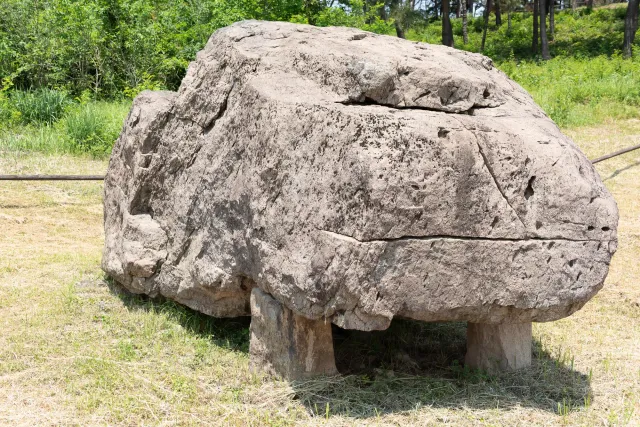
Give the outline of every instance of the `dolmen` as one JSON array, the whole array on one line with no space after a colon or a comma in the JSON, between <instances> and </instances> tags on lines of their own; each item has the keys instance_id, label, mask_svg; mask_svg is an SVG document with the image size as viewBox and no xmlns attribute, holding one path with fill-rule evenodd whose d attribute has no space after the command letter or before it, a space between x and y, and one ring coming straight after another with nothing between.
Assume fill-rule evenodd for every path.
<instances>
[{"instance_id":1,"label":"dolmen","mask_svg":"<svg viewBox=\"0 0 640 427\"><path fill-rule=\"evenodd\" d=\"M521 88L483 56L436 45L417 43L349 28L322 28L278 22L244 21L216 31L190 66L178 92L146 91L136 97L110 161L104 189L105 242L102 268L130 292L168 298L214 317L252 316L250 331L250 367L291 379L336 374L331 325L364 331L385 330L396 317L428 322L468 321L466 365L489 370L511 370L531 365L532 323L562 319L580 309L602 287L616 246L617 206L590 162Z\"/></svg>"}]
</instances>

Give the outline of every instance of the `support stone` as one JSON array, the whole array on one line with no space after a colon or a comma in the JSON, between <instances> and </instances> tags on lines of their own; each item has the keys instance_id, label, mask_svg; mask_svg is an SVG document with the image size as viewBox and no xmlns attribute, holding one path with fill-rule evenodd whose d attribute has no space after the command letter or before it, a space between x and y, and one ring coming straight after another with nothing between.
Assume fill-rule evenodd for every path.
<instances>
[{"instance_id":1,"label":"support stone","mask_svg":"<svg viewBox=\"0 0 640 427\"><path fill-rule=\"evenodd\" d=\"M250 357L250 367L252 371L261 371L290 380L302 379L322 375L334 375L338 373L335 364L331 324L322 320L312 320L296 314L268 294L258 288L253 288L251 296Z\"/></svg>"},{"instance_id":2,"label":"support stone","mask_svg":"<svg viewBox=\"0 0 640 427\"><path fill-rule=\"evenodd\" d=\"M470 367L482 369L492 372L514 370L530 366L531 362L532 323L512 324L494 324L468 323L467 332L467 351L464 363Z\"/></svg>"}]
</instances>

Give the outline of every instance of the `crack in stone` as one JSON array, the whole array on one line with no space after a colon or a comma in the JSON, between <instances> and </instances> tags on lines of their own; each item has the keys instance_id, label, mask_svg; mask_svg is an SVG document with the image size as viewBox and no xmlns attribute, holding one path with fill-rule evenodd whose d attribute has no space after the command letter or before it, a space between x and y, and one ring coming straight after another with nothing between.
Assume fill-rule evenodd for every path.
<instances>
[{"instance_id":1,"label":"crack in stone","mask_svg":"<svg viewBox=\"0 0 640 427\"><path fill-rule=\"evenodd\" d=\"M491 167L485 154L482 149L480 144L477 139L474 133L474 138L480 154L487 169L493 180L496 187L505 201L512 210L523 227L526 234L526 227L515 208L511 204L500 185L499 184L494 172Z\"/></svg>"},{"instance_id":2,"label":"crack in stone","mask_svg":"<svg viewBox=\"0 0 640 427\"><path fill-rule=\"evenodd\" d=\"M186 121L195 125L200 128L203 134L206 134L210 132L218 121L223 117L227 110L228 106L228 100L231 95L231 93L234 89L236 84L236 80L234 79L230 88L225 94L223 99L215 116L205 125L202 124L188 116L181 115L175 112L175 105L167 115L180 120Z\"/></svg>"},{"instance_id":3,"label":"crack in stone","mask_svg":"<svg viewBox=\"0 0 640 427\"><path fill-rule=\"evenodd\" d=\"M190 247L192 242L191 238L194 233L197 229L195 227L188 232L186 237L183 242L182 247L178 255L173 263L175 266L179 265L182 260L182 259Z\"/></svg>"},{"instance_id":4,"label":"crack in stone","mask_svg":"<svg viewBox=\"0 0 640 427\"><path fill-rule=\"evenodd\" d=\"M506 196L502 188L499 184L494 172L483 150L481 145L478 140L478 138L474 131L468 128L464 122L458 119L456 119L462 126L463 128L472 133L474 137L474 141L476 145L483 160L484 164L492 178L495 185L501 195L507 204L511 209L514 213L519 222L522 224L525 233L527 233L527 228L522 219L519 215L517 211L511 204L509 200Z\"/></svg>"},{"instance_id":5,"label":"crack in stone","mask_svg":"<svg viewBox=\"0 0 640 427\"><path fill-rule=\"evenodd\" d=\"M202 128L203 134L206 134L210 132L218 121L223 117L227 110L228 106L228 100L236 85L236 80L234 79L232 83L231 87L224 97L217 113L210 123L206 126Z\"/></svg>"},{"instance_id":6,"label":"crack in stone","mask_svg":"<svg viewBox=\"0 0 640 427\"><path fill-rule=\"evenodd\" d=\"M378 102L366 96L363 101L360 101L352 99L341 101L337 101L334 103L350 106L376 106L399 110L417 110L437 112L452 115L469 115L476 109L494 108L496 107L487 106L473 105L466 110L454 111L447 111L443 109L435 107L419 106L402 106ZM423 97L423 93L418 99Z\"/></svg>"},{"instance_id":7,"label":"crack in stone","mask_svg":"<svg viewBox=\"0 0 640 427\"><path fill-rule=\"evenodd\" d=\"M354 100L338 101L339 104L350 106L360 106L373 105L402 110L423 110L443 113L454 116L456 115L465 114L470 115L475 109L488 108L496 108L489 106L482 106L474 105L468 109L458 112L451 112L436 108L431 107L413 106L406 107L380 103L372 99L367 97L364 101L360 102ZM466 126L464 122L456 118L456 121L465 129L473 134L474 140L485 165L494 182L495 185L501 195L516 217L523 227L523 231L527 233L527 228L517 211L511 204L509 200L506 196L502 188L499 184L494 172L474 132Z\"/></svg>"},{"instance_id":8,"label":"crack in stone","mask_svg":"<svg viewBox=\"0 0 640 427\"><path fill-rule=\"evenodd\" d=\"M582 239L554 238L529 237L525 238L499 238L472 236L440 235L418 236L403 236L391 238L368 239L360 240L351 236L323 229L317 228L317 230L327 234L332 237L358 244L373 243L386 243L416 240L422 241L445 240L470 241L514 242L556 241L579 242L610 242L610 240Z\"/></svg>"}]
</instances>

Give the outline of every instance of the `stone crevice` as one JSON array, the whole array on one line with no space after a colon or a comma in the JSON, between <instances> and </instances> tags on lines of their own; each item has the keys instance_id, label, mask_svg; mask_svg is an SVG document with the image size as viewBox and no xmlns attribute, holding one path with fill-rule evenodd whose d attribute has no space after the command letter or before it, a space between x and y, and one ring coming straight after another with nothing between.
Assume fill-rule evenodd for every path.
<instances>
[{"instance_id":1,"label":"stone crevice","mask_svg":"<svg viewBox=\"0 0 640 427\"><path fill-rule=\"evenodd\" d=\"M527 242L542 241L555 242L559 241L578 242L610 242L609 240L589 239L548 238L535 237L515 238L500 238L473 236L441 235L415 236L404 236L388 238L366 239L357 239L352 236L318 228L317 230L337 238L361 244L372 243L385 243L416 240L426 241L439 240L479 241L508 242Z\"/></svg>"},{"instance_id":2,"label":"stone crevice","mask_svg":"<svg viewBox=\"0 0 640 427\"><path fill-rule=\"evenodd\" d=\"M507 197L499 183L486 155L483 150L474 131L468 128L462 120L456 119L461 125L465 129L473 134L475 144L478 148L479 153L483 160L484 164L492 178L495 185L504 200L514 213L518 220L522 225L526 234L527 228L522 219Z\"/></svg>"},{"instance_id":3,"label":"stone crevice","mask_svg":"<svg viewBox=\"0 0 640 427\"><path fill-rule=\"evenodd\" d=\"M365 97L363 101L352 99L337 101L335 103L347 106L375 106L384 107L397 110L416 110L429 111L447 114L448 115L470 115L474 109L496 108L491 106L483 106L475 104L468 109L455 112L433 107L419 106L403 106L384 103L379 102L369 97ZM427 95L425 94L420 97Z\"/></svg>"},{"instance_id":4,"label":"stone crevice","mask_svg":"<svg viewBox=\"0 0 640 427\"><path fill-rule=\"evenodd\" d=\"M496 176L480 144L474 134L474 140L478 148L480 154L483 160L484 164L492 178L494 183L496 187L507 204L511 209L514 213L526 232L526 227L522 219L515 208L511 204L509 200L506 196L496 177Z\"/></svg>"}]
</instances>

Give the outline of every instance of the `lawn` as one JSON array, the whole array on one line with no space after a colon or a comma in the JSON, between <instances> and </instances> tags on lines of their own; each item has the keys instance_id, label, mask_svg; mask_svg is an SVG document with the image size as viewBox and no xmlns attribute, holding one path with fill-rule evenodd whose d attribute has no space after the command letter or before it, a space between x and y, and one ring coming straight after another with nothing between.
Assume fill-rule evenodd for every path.
<instances>
[{"instance_id":1,"label":"lawn","mask_svg":"<svg viewBox=\"0 0 640 427\"><path fill-rule=\"evenodd\" d=\"M153 301L123 293L105 278L100 269L102 242L102 184L87 182L47 183L0 181L0 425L272 425L506 425L640 425L640 215L640 150L596 165L601 176L620 207L619 247L603 290L577 314L560 321L534 325L535 355L532 369L493 377L463 369L458 362L464 353L465 324L395 322L387 333L336 333L337 363L349 375L291 384L248 373L248 319L212 319L168 302ZM0 173L105 173L107 161L67 154L5 150L0 152ZM565 130L591 158L640 142L640 120L607 120L595 127L580 127Z\"/></svg>"}]
</instances>

